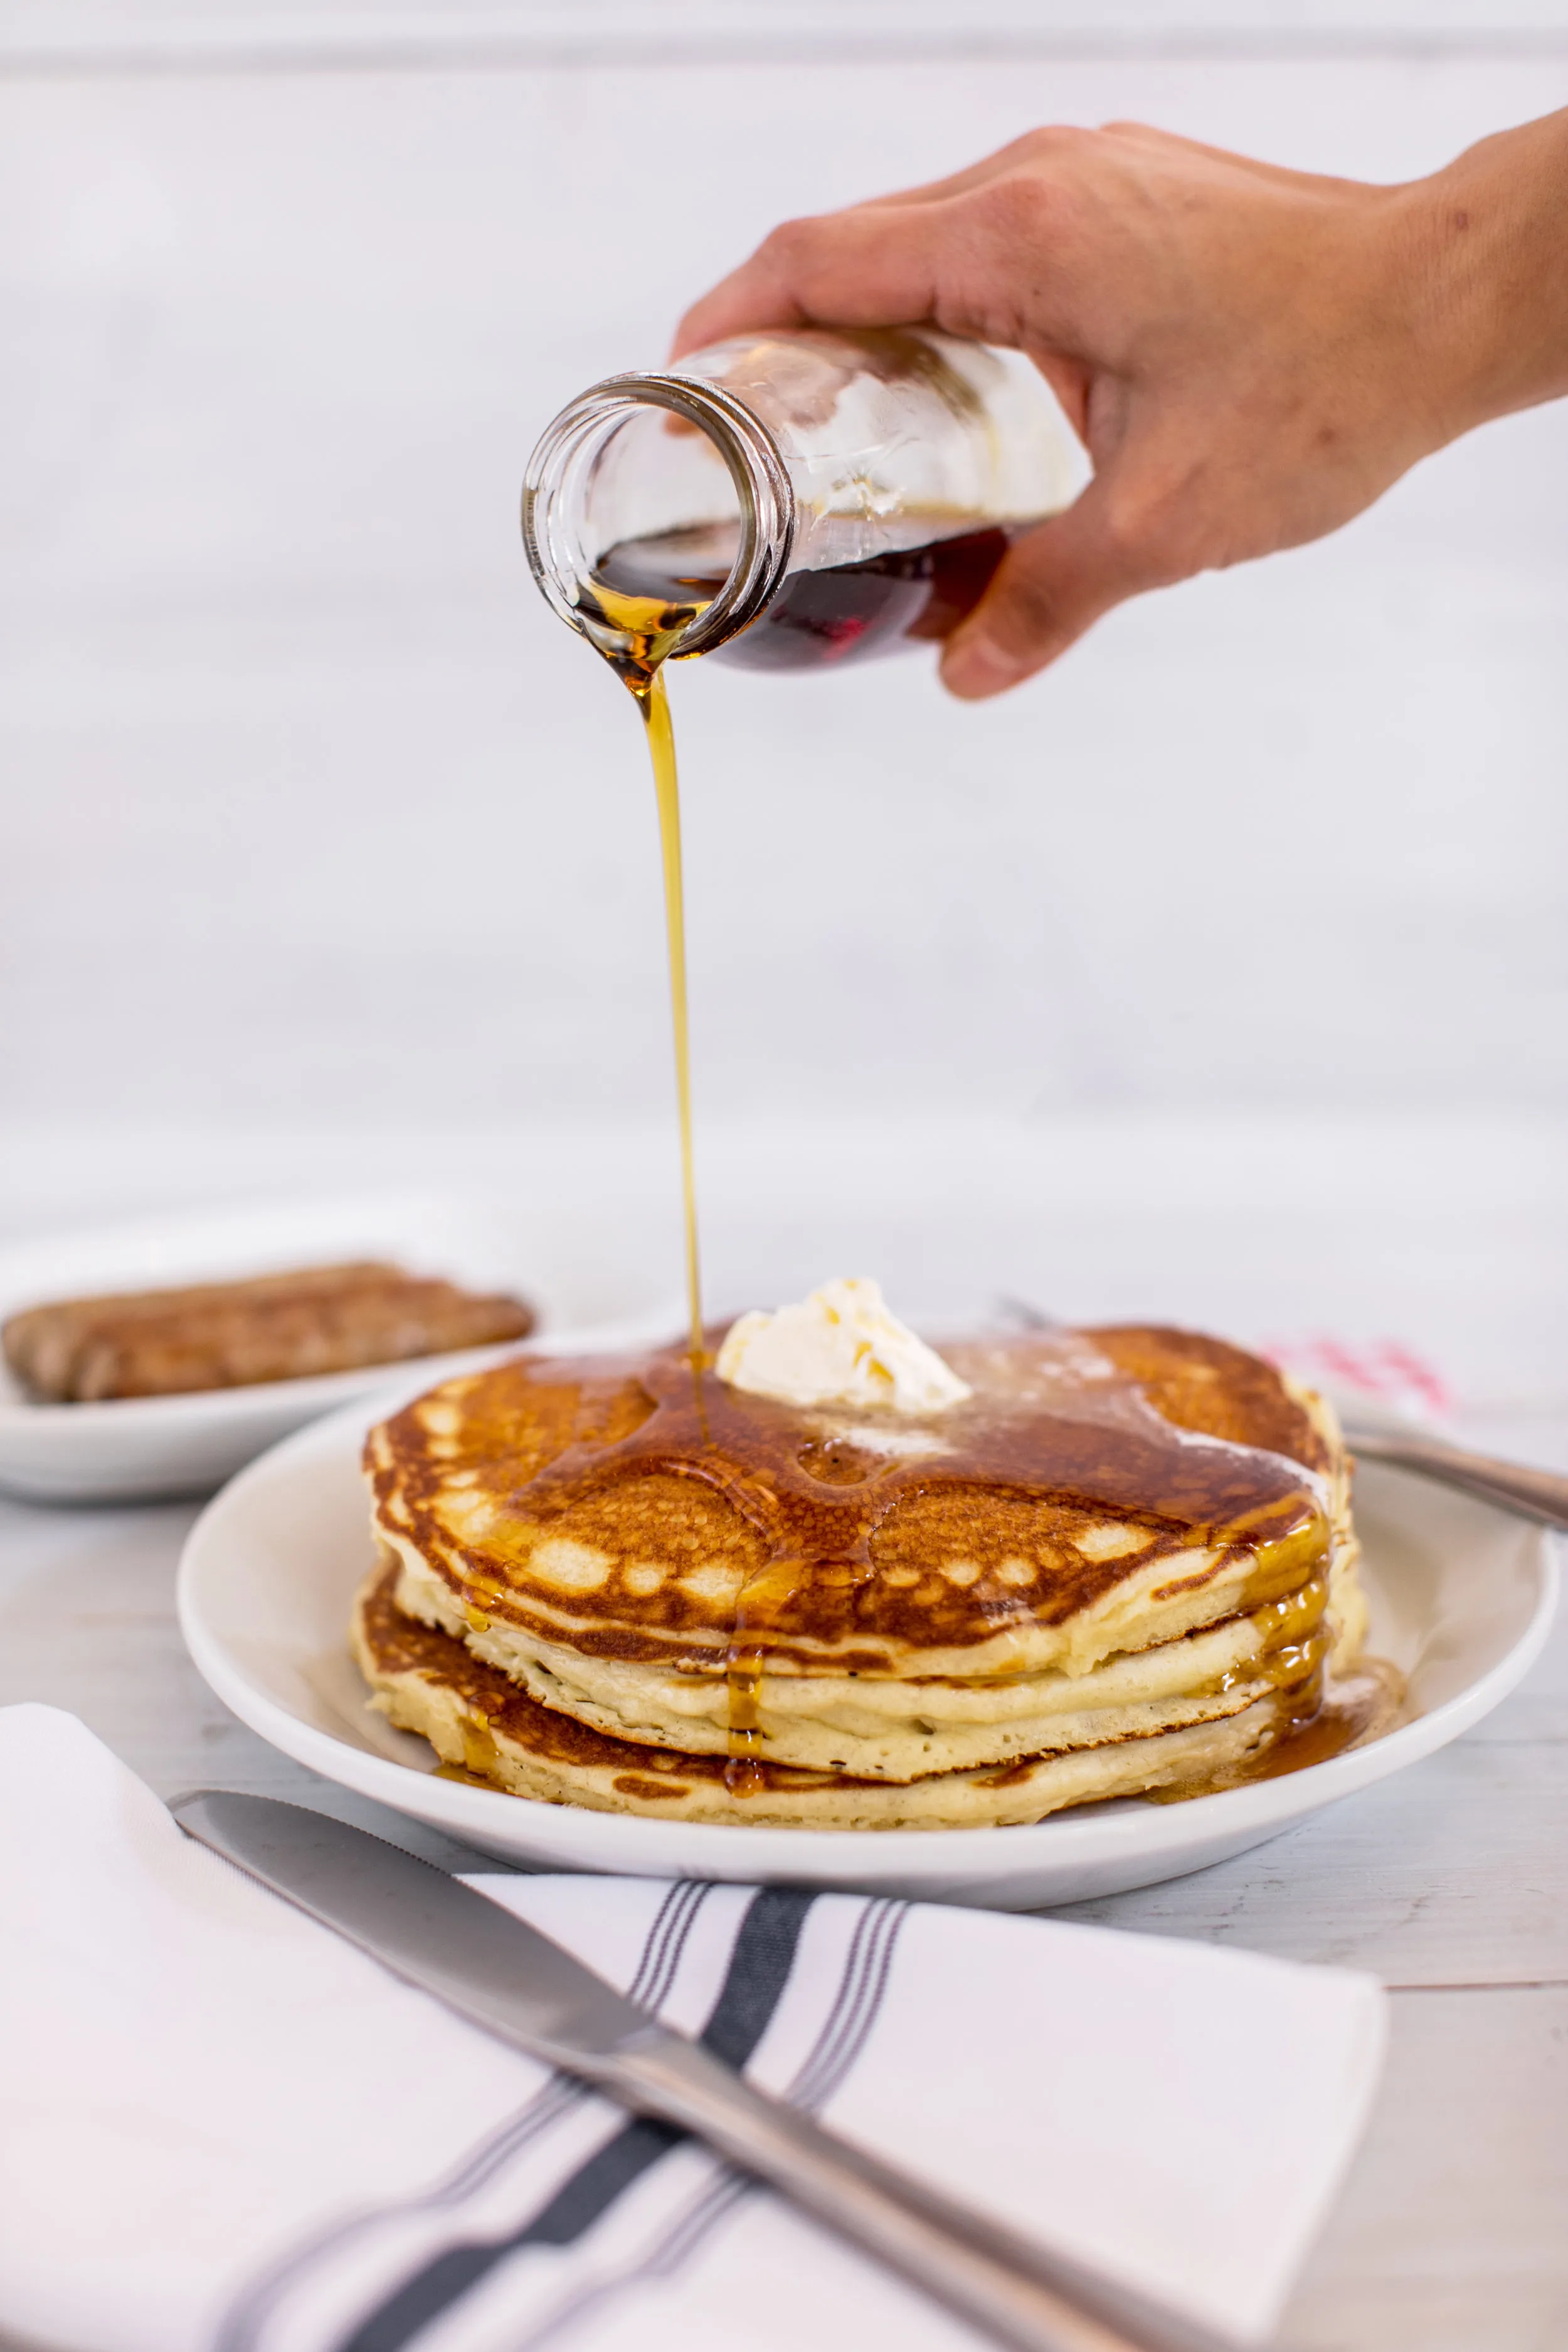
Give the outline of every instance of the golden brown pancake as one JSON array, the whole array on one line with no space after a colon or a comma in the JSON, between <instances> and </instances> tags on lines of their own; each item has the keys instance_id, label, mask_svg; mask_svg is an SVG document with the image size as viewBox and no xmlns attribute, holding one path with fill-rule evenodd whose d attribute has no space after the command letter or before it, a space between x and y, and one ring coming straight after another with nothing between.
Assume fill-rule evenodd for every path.
<instances>
[{"instance_id":1,"label":"golden brown pancake","mask_svg":"<svg viewBox=\"0 0 1568 2352\"><path fill-rule=\"evenodd\" d=\"M1035 1822L1053 1811L1095 1800L1158 1791L1183 1793L1224 1784L1294 1725L1293 1694L1283 1691L1219 1722L1105 1745L1036 1755L1007 1767L929 1775L907 1783L881 1782L768 1763L746 1764L740 1788L723 1756L689 1754L610 1737L533 1699L506 1675L477 1659L461 1642L405 1614L394 1599L397 1570L385 1563L368 1579L356 1607L353 1638L356 1656L389 1720L430 1740L448 1770L537 1801L710 1823L861 1830L1004 1826ZM1343 1714L1342 1745L1364 1729L1381 1688L1355 1686Z\"/></svg>"},{"instance_id":2,"label":"golden brown pancake","mask_svg":"<svg viewBox=\"0 0 1568 2352\"><path fill-rule=\"evenodd\" d=\"M524 1360L446 1383L372 1433L367 1448L382 1563L362 1599L355 1647L387 1713L519 1793L687 1818L895 1826L1033 1820L1060 1805L1230 1773L1321 1708L1325 1672L1349 1669L1363 1630L1343 1455L1331 1413L1253 1356L1195 1334L1121 1327L950 1346L943 1353L973 1394L924 1419L870 1408L800 1410L731 1388L671 1349L631 1360Z\"/></svg>"}]
</instances>

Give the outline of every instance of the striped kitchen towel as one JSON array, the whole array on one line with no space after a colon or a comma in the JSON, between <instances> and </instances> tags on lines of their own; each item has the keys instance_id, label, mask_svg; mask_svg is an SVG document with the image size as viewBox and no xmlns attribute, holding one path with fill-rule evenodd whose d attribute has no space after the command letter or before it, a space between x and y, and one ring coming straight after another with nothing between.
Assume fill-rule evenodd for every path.
<instances>
[{"instance_id":1,"label":"striped kitchen towel","mask_svg":"<svg viewBox=\"0 0 1568 2352\"><path fill-rule=\"evenodd\" d=\"M0 2331L73 2352L726 2352L961 2350L980 2339L668 2127L635 2118L492 2041L184 1837L153 1795L73 1717L31 1705L0 1711L0 1922L7 1989L0 2011ZM470 1880L761 2084L985 2209L1247 2339L1269 2331L1360 2133L1382 2054L1383 1995L1368 1979L1173 1940L870 1896L646 1880L486 1874Z\"/></svg>"}]
</instances>

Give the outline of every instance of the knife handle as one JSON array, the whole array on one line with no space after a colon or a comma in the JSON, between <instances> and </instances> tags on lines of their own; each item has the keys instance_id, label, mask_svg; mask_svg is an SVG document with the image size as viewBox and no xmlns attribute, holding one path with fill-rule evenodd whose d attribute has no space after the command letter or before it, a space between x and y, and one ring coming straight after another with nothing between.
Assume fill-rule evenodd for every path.
<instances>
[{"instance_id":1,"label":"knife handle","mask_svg":"<svg viewBox=\"0 0 1568 2352\"><path fill-rule=\"evenodd\" d=\"M1352 1421L1345 1433L1352 1454L1408 1470L1561 1531L1568 1531L1568 1475L1539 1470L1471 1451L1422 1433L1362 1429Z\"/></svg>"},{"instance_id":2,"label":"knife handle","mask_svg":"<svg viewBox=\"0 0 1568 2352\"><path fill-rule=\"evenodd\" d=\"M769 2183L827 2227L1016 2352L1235 2352L1230 2340L1161 2307L997 2224L818 2126L812 2118L761 2094L695 2045L657 2028L620 2047L594 2078L616 2099L697 2135L742 2169ZM580 2073L583 2061L563 2055Z\"/></svg>"}]
</instances>

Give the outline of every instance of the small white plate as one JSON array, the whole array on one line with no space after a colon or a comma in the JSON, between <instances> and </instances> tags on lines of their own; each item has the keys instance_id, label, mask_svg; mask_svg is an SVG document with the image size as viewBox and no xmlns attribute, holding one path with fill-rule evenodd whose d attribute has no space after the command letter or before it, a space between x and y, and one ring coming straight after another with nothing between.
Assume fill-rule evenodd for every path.
<instances>
[{"instance_id":1,"label":"small white plate","mask_svg":"<svg viewBox=\"0 0 1568 2352\"><path fill-rule=\"evenodd\" d=\"M379 1193L302 1202L268 1202L88 1232L46 1236L0 1253L0 1320L23 1307L77 1295L225 1279L360 1257L384 1257L483 1289L514 1290L537 1308L538 1337L524 1344L582 1349L665 1339L680 1328L684 1307L669 1279L650 1277L647 1249L611 1218L481 1193ZM503 1349L477 1350L311 1378L174 1396L66 1404L33 1402L0 1362L0 1487L35 1500L86 1503L209 1492L258 1454L305 1423L394 1384L428 1386L446 1370L516 1349L515 1341Z\"/></svg>"},{"instance_id":2,"label":"small white plate","mask_svg":"<svg viewBox=\"0 0 1568 2352\"><path fill-rule=\"evenodd\" d=\"M1409 1718L1378 1742L1292 1774L1171 1806L1123 1800L1060 1814L1033 1827L935 1832L817 1832L679 1823L541 1803L435 1777L433 1751L374 1712L344 1639L353 1592L373 1558L359 1446L373 1416L361 1407L299 1433L243 1473L207 1507L188 1538L179 1574L180 1624L193 1657L210 1686L242 1720L287 1754L328 1777L507 1861L548 1868L731 1881L811 1883L1016 1910L1086 1899L1195 1871L1261 1843L1300 1819L1428 1755L1478 1721L1513 1687L1538 1654L1550 1625L1559 1580L1551 1541L1542 1530L1402 1474L1366 1465L1358 1474L1358 1511L1373 1615L1371 1646L1408 1675Z\"/></svg>"}]
</instances>

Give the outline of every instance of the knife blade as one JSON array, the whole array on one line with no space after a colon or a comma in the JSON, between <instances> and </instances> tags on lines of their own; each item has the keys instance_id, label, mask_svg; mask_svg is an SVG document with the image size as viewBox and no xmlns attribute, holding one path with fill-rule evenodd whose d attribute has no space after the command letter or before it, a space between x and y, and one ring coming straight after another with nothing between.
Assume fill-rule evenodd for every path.
<instances>
[{"instance_id":1,"label":"knife blade","mask_svg":"<svg viewBox=\"0 0 1568 2352\"><path fill-rule=\"evenodd\" d=\"M728 2160L785 2195L816 2219L1015 2352L1236 2352L1231 2341L971 2209L765 2095L698 2045L660 2024L539 1930L438 1869L366 1832L306 1808L234 1791L195 1791L170 1808L184 1832L498 2039L597 2087L621 2105L700 2137Z\"/></svg>"}]
</instances>

